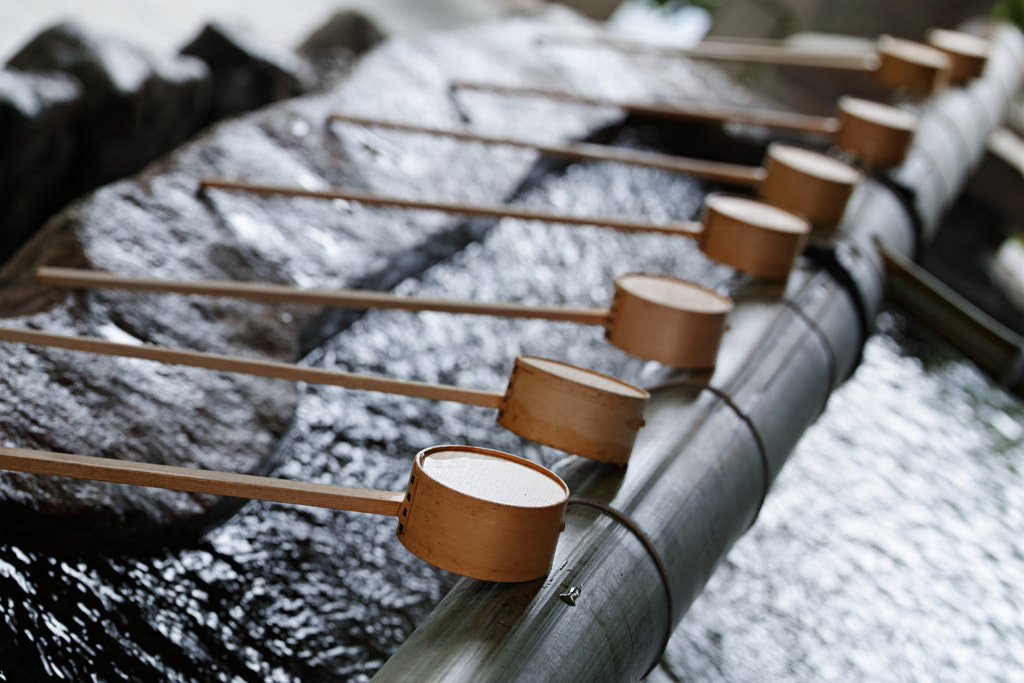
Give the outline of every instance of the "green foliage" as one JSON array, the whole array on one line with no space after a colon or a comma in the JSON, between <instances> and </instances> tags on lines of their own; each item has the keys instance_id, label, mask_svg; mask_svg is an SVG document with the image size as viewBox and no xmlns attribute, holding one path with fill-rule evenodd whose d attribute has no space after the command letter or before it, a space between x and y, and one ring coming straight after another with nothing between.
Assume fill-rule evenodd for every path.
<instances>
[{"instance_id":1,"label":"green foliage","mask_svg":"<svg viewBox=\"0 0 1024 683\"><path fill-rule=\"evenodd\" d=\"M993 7L993 14L996 16L1016 24L1019 27L1024 31L1024 0L1002 0Z\"/></svg>"}]
</instances>

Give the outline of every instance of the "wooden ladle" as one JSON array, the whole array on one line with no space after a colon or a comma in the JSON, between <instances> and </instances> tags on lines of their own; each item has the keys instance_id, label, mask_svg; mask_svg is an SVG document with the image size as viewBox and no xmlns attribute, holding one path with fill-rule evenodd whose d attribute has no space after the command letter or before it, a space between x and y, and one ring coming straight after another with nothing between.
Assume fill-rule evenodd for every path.
<instances>
[{"instance_id":1,"label":"wooden ladle","mask_svg":"<svg viewBox=\"0 0 1024 683\"><path fill-rule=\"evenodd\" d=\"M218 189L270 196L278 195L329 200L345 200L376 206L391 206L409 209L435 210L458 214L498 218L506 217L569 225L603 227L626 232L657 233L698 239L710 227L709 212L706 206L701 222L676 221L657 223L614 217L584 216L530 209L512 205L478 205L390 196L349 188L334 188L327 190L309 190L304 188L264 185L217 178L206 178L200 181L200 190ZM849 197L862 175L856 168L825 155L789 145L773 144L768 151L768 168L764 171L760 189L765 199L785 211L804 216L824 226L833 226L841 217ZM748 218L749 228L778 231L778 221L759 223L757 218L767 216L768 212L750 211ZM798 247L811 229L807 222L802 234L794 234L787 229L790 256L795 258L793 247ZM741 270L745 264L722 261ZM748 271L763 278L778 276Z\"/></svg>"},{"instance_id":2,"label":"wooden ladle","mask_svg":"<svg viewBox=\"0 0 1024 683\"><path fill-rule=\"evenodd\" d=\"M604 36L546 36L540 39L541 43L580 46L598 45L612 48L621 52L658 55L664 57L732 61L830 69L873 74L881 85L892 90L900 90L916 96L925 97L947 86L953 69L953 60L948 53L925 44L884 35L876 40L873 53L863 54L840 54L833 52L808 50L770 41L732 41L716 39L707 40L691 48L679 48Z\"/></svg>"},{"instance_id":3,"label":"wooden ladle","mask_svg":"<svg viewBox=\"0 0 1024 683\"><path fill-rule=\"evenodd\" d=\"M497 409L499 425L520 436L568 452L599 461L623 464L628 460L638 431L643 424L643 411L649 394L642 389L605 375L557 361L523 355L516 357L506 392L495 392L308 367L286 363L167 348L154 345L133 345L80 336L68 336L29 330L0 327L0 341L59 348L90 353L134 358L222 371L386 393Z\"/></svg>"},{"instance_id":4,"label":"wooden ladle","mask_svg":"<svg viewBox=\"0 0 1024 683\"><path fill-rule=\"evenodd\" d=\"M469 446L438 446L421 451L415 456L408 485L403 493L282 480L274 478L50 452L0 447L0 469L4 470L305 505L398 517L398 539L409 551L430 564L458 574L487 581L518 582L540 579L549 571L564 518L569 488L552 472L525 459L502 452Z\"/></svg>"},{"instance_id":5,"label":"wooden ladle","mask_svg":"<svg viewBox=\"0 0 1024 683\"><path fill-rule=\"evenodd\" d=\"M867 167L889 167L898 165L905 158L919 119L909 112L889 105L852 97L841 98L837 105L837 117L821 117L760 110L633 103L594 98L560 91L502 86L484 83L459 82L451 84L453 88L496 92L507 95L543 97L587 105L617 107L629 113L665 119L713 123L732 122L806 133L829 135L841 150ZM484 135L463 129L449 129L336 113L328 118L336 122L447 137L467 141L532 149L547 155L571 159L606 161L657 168L662 170L703 176L719 167L727 171L737 171L735 165L633 150L591 143L549 144L513 138Z\"/></svg>"},{"instance_id":6,"label":"wooden ladle","mask_svg":"<svg viewBox=\"0 0 1024 683\"><path fill-rule=\"evenodd\" d=\"M732 308L731 299L696 284L673 277L630 274L616 278L611 304L607 308L550 306L414 297L361 290L310 290L288 286L229 281L183 281L120 275L97 271L43 266L37 269L36 278L41 284L76 289L111 289L228 297L269 302L280 302L365 310L374 308L473 314L513 318L533 318L602 326L610 343L632 355L686 369L707 369L714 366L727 314Z\"/></svg>"}]
</instances>

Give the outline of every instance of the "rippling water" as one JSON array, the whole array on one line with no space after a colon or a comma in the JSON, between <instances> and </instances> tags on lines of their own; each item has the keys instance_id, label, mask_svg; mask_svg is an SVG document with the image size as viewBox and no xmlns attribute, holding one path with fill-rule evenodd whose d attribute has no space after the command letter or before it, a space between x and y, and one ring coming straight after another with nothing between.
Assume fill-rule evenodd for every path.
<instances>
[{"instance_id":1,"label":"rippling water","mask_svg":"<svg viewBox=\"0 0 1024 683\"><path fill-rule=\"evenodd\" d=\"M911 337L889 334L871 339L857 374L835 393L822 419L807 433L781 475L755 527L738 543L676 632L664 667L653 680L762 681L1024 681L1024 443L1024 406L962 360L928 348Z\"/></svg>"}]
</instances>

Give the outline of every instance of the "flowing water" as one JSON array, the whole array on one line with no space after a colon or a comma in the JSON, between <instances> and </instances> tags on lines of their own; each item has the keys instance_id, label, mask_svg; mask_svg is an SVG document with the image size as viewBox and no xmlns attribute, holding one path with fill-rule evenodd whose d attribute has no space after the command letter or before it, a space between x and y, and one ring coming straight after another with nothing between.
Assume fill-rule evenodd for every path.
<instances>
[{"instance_id":1,"label":"flowing water","mask_svg":"<svg viewBox=\"0 0 1024 683\"><path fill-rule=\"evenodd\" d=\"M735 547L676 632L662 668L652 680L769 681L1024 681L1024 432L1024 406L985 377L970 363L892 330L868 342L864 362L853 378L837 391L819 422L808 431L777 481L755 527ZM899 323L901 319L887 313L882 323Z\"/></svg>"},{"instance_id":2,"label":"flowing water","mask_svg":"<svg viewBox=\"0 0 1024 683\"><path fill-rule=\"evenodd\" d=\"M1022 680L1024 581L1022 490L1024 409L965 361L929 353L891 324L887 333L869 342L862 367L837 393L779 478L757 524L731 553L677 633L656 678L660 680L785 681L852 680ZM406 553L395 538L393 519L254 501L202 540L157 552L102 548L86 555L62 553L43 537L30 548L0 543L0 681L71 680L267 681L366 680L419 623L455 580ZM624 236L593 229L549 228L502 220L483 239L400 287L401 292L606 306L613 275L633 271L677 273L721 289L728 286L732 272L708 261L689 240L660 236ZM500 390L517 351L557 357L641 384L653 367L606 346L599 329L541 322L393 312L370 312L311 355L312 364ZM283 477L391 490L403 488L414 452L441 442L465 442L515 452L550 465L563 456L502 431L485 409L308 386L286 443ZM643 214L656 219L694 217L704 190L690 181L647 170L575 165L546 177L522 202L603 213Z\"/></svg>"}]
</instances>

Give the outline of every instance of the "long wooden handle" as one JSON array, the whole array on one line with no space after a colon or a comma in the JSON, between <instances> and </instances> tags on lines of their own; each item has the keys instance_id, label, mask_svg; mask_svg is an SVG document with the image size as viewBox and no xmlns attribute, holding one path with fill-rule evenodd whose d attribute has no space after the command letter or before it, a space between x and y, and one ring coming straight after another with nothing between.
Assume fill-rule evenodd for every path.
<instances>
[{"instance_id":1,"label":"long wooden handle","mask_svg":"<svg viewBox=\"0 0 1024 683\"><path fill-rule=\"evenodd\" d=\"M657 233L693 237L699 235L702 228L698 222L670 222L658 224L618 218L578 216L526 209L509 205L473 205L449 202L421 200L382 195L348 188L337 188L325 191L291 187L263 185L212 178L205 178L200 181L200 189L214 188L265 195L285 195L330 200L342 199L370 205L439 211L474 216L498 218L514 218L572 225L605 227L627 232Z\"/></svg>"},{"instance_id":2,"label":"long wooden handle","mask_svg":"<svg viewBox=\"0 0 1024 683\"><path fill-rule=\"evenodd\" d=\"M219 495L393 516L398 516L405 493L400 493L294 481L240 474L51 452L0 447L0 470L118 483L197 493Z\"/></svg>"},{"instance_id":3,"label":"long wooden handle","mask_svg":"<svg viewBox=\"0 0 1024 683\"><path fill-rule=\"evenodd\" d=\"M449 386L371 376L302 366L274 361L258 360L218 354L172 349L151 345L137 345L117 343L88 337L59 335L27 330L0 327L0 341L4 341L72 350L104 355L127 357L235 373L343 387L351 389L381 392L440 401L448 401L491 408L500 408L505 394Z\"/></svg>"},{"instance_id":4,"label":"long wooden handle","mask_svg":"<svg viewBox=\"0 0 1024 683\"><path fill-rule=\"evenodd\" d=\"M463 130L445 129L342 114L332 114L329 119L339 122L447 137L460 140L530 149L547 155L576 160L605 161L652 168L704 178L709 180L748 186L755 186L763 180L764 171L756 167L695 159L589 143L577 143L557 145L503 137L490 136Z\"/></svg>"},{"instance_id":5,"label":"long wooden handle","mask_svg":"<svg viewBox=\"0 0 1024 683\"><path fill-rule=\"evenodd\" d=\"M538 40L543 43L582 46L600 45L610 47L622 52L653 55L665 57L746 62L861 72L875 72L878 67L878 57L875 53L859 54L842 54L834 52L808 50L781 44L770 44L754 42L735 42L710 40L689 48L680 48L599 36L546 36Z\"/></svg>"},{"instance_id":6,"label":"long wooden handle","mask_svg":"<svg viewBox=\"0 0 1024 683\"><path fill-rule=\"evenodd\" d=\"M595 325L603 325L610 311L604 308L541 306L510 303L466 301L401 296L387 293L355 290L332 290L300 289L291 286L242 282L204 280L194 281L171 280L120 275L98 271L43 266L36 270L36 279L42 284L79 289L113 289L238 298L269 302L281 302L358 309L375 308L485 315L513 318L544 319Z\"/></svg>"},{"instance_id":7,"label":"long wooden handle","mask_svg":"<svg viewBox=\"0 0 1024 683\"><path fill-rule=\"evenodd\" d=\"M515 96L531 96L592 106L618 108L632 115L676 121L688 121L710 123L733 123L761 126L781 130L828 135L833 135L839 130L839 120L833 117L822 117L764 110L751 110L728 107L689 107L677 104L650 104L592 97L570 92L539 88L507 86L483 82L455 81L449 85L454 91L459 89L491 92Z\"/></svg>"}]
</instances>

